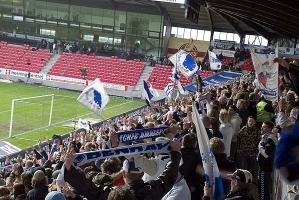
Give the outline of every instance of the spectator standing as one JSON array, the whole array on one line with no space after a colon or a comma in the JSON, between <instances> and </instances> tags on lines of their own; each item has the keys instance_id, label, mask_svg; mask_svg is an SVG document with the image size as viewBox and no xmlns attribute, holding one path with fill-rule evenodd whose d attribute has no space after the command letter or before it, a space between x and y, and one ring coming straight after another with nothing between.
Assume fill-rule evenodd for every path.
<instances>
[{"instance_id":1,"label":"spectator standing","mask_svg":"<svg viewBox=\"0 0 299 200\"><path fill-rule=\"evenodd\" d=\"M257 111L257 121L258 127L261 127L262 123L266 121L271 121L272 117L273 117L272 114L274 114L274 110L270 102L265 99L266 98L262 96L260 102L256 105Z\"/></svg>"},{"instance_id":2,"label":"spectator standing","mask_svg":"<svg viewBox=\"0 0 299 200\"><path fill-rule=\"evenodd\" d=\"M231 123L230 122L230 117L228 111L224 109L223 108L220 112L219 116L219 120L221 124L220 125L219 130L221 133L223 137L223 140L225 145L225 149L224 151L228 158L230 156L231 140L232 142L233 132L233 128Z\"/></svg>"},{"instance_id":3,"label":"spectator standing","mask_svg":"<svg viewBox=\"0 0 299 200\"><path fill-rule=\"evenodd\" d=\"M259 174L259 182L258 180L260 199L263 200L271 200L272 189L273 185L273 167L275 151L276 146L277 142L277 136L272 133L273 127L274 129L274 124L270 121L266 121L262 124L261 133L263 134L260 142L258 146L258 150L259 150L257 159L258 161L259 171L258 176Z\"/></svg>"},{"instance_id":4,"label":"spectator standing","mask_svg":"<svg viewBox=\"0 0 299 200\"><path fill-rule=\"evenodd\" d=\"M229 110L228 110L230 117L230 123L232 124L233 132L232 140L231 145L230 155L230 159L234 161L235 159L237 147L237 137L239 133L241 126L242 120L238 113L237 112L238 110L236 106L232 105L233 106L229 106Z\"/></svg>"},{"instance_id":5,"label":"spectator standing","mask_svg":"<svg viewBox=\"0 0 299 200\"><path fill-rule=\"evenodd\" d=\"M34 174L32 179L32 183L33 189L29 191L27 195L26 200L44 200L48 193L48 182L46 177L43 171L39 170L37 170Z\"/></svg>"},{"instance_id":6,"label":"spectator standing","mask_svg":"<svg viewBox=\"0 0 299 200\"><path fill-rule=\"evenodd\" d=\"M258 145L260 141L261 136L260 135L260 130L257 128L256 124L256 120L251 116L247 119L247 124L240 131L237 137L237 160L238 168L239 168L251 171L252 174L255 175L257 174L257 167L256 156L258 152Z\"/></svg>"},{"instance_id":7,"label":"spectator standing","mask_svg":"<svg viewBox=\"0 0 299 200\"><path fill-rule=\"evenodd\" d=\"M249 171L241 169L238 169L232 174L231 179L231 188L229 193L226 197L225 200L254 200L251 193L252 183L252 175ZM212 189L208 187L208 184L206 184L204 190L204 198L203 196L202 200L210 200L211 193Z\"/></svg>"}]
</instances>

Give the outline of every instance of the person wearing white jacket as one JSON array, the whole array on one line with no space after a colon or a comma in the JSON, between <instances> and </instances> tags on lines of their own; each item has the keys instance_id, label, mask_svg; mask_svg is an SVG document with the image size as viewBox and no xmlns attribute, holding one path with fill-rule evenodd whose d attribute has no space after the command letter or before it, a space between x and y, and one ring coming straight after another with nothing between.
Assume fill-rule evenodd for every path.
<instances>
[{"instance_id":1,"label":"person wearing white jacket","mask_svg":"<svg viewBox=\"0 0 299 200\"><path fill-rule=\"evenodd\" d=\"M239 132L241 128L242 120L238 113L237 112L237 107L232 105L233 106L229 106L228 113L229 111L230 118L230 122L232 126L233 130L233 134L231 144L230 154L230 158L231 160L235 160L235 158L237 147L236 149L237 141L237 137Z\"/></svg>"},{"instance_id":2,"label":"person wearing white jacket","mask_svg":"<svg viewBox=\"0 0 299 200\"><path fill-rule=\"evenodd\" d=\"M228 156L226 157L230 157L230 153L231 143L233 135L233 127L231 123L230 122L230 117L228 111L224 109L223 108L220 112L219 116L219 120L221 124L220 125L219 130L221 133L223 137L223 139L225 146L225 154Z\"/></svg>"}]
</instances>

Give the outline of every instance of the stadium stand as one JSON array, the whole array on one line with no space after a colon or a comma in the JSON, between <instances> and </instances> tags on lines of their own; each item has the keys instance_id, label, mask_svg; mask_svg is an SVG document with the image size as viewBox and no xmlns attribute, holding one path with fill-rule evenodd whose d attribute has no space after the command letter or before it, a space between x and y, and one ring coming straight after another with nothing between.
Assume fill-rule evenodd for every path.
<instances>
[{"instance_id":1,"label":"stadium stand","mask_svg":"<svg viewBox=\"0 0 299 200\"><path fill-rule=\"evenodd\" d=\"M102 82L124 85L135 86L144 68L144 64L142 62L134 60L130 61L121 60L114 57L113 58L99 57L86 55L66 53L63 53L58 60L51 69L48 74L52 75L63 76L73 78L82 78L82 74L81 69L85 67L87 72L86 79L93 80L97 78L100 78Z\"/></svg>"},{"instance_id":2,"label":"stadium stand","mask_svg":"<svg viewBox=\"0 0 299 200\"><path fill-rule=\"evenodd\" d=\"M18 70L23 71L27 71L32 72L39 73L42 67L48 62L51 57L51 53L44 49L39 49L35 50L31 49L28 45L20 46L12 45L5 42L0 42L0 65L2 68Z\"/></svg>"},{"instance_id":3,"label":"stadium stand","mask_svg":"<svg viewBox=\"0 0 299 200\"><path fill-rule=\"evenodd\" d=\"M248 59L247 58L241 66L240 65L241 70L252 71L254 70L254 66L251 58Z\"/></svg>"},{"instance_id":4,"label":"stadium stand","mask_svg":"<svg viewBox=\"0 0 299 200\"><path fill-rule=\"evenodd\" d=\"M163 66L165 65L156 64L148 80L148 81L152 86L154 88L163 90L170 81L169 77L173 76L172 75L172 67L170 66ZM187 79L182 75L180 75L180 77L182 85L185 85L189 83L191 79Z\"/></svg>"},{"instance_id":5,"label":"stadium stand","mask_svg":"<svg viewBox=\"0 0 299 200\"><path fill-rule=\"evenodd\" d=\"M233 65L234 61L234 59L232 58L223 58L225 59L221 60L222 65Z\"/></svg>"}]
</instances>

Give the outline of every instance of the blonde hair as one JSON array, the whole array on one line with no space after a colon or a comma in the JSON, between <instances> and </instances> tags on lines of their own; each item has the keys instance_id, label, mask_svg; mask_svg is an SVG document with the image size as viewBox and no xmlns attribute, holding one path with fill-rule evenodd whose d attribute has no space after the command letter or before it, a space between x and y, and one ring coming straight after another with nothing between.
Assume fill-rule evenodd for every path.
<instances>
[{"instance_id":1,"label":"blonde hair","mask_svg":"<svg viewBox=\"0 0 299 200\"><path fill-rule=\"evenodd\" d=\"M222 123L229 123L230 121L230 116L227 110L226 109L222 109L220 112L219 117L219 121Z\"/></svg>"}]
</instances>

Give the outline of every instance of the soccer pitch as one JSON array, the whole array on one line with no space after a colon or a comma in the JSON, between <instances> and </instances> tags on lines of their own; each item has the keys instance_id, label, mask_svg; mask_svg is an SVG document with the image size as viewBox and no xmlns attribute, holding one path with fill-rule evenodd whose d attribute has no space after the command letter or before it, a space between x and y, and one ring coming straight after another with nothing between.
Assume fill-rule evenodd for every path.
<instances>
[{"instance_id":1,"label":"soccer pitch","mask_svg":"<svg viewBox=\"0 0 299 200\"><path fill-rule=\"evenodd\" d=\"M45 140L51 138L53 134L64 134L74 129L72 126L75 123L71 122L80 118L95 119L100 121L129 111L145 105L143 102L117 97L110 97L110 102L104 109L102 115L98 116L77 102L76 99L79 96L80 92L66 90L41 86L36 86L14 83L0 83L0 140L4 140L20 148L24 148ZM54 100L52 116L52 125L48 127L49 116L51 105L51 97L47 97L27 100L25 101L16 102L14 112L14 120L12 132L12 138L9 138L9 129L11 113L11 103L13 99L17 99L37 96L48 95L50 94L54 94Z\"/></svg>"}]
</instances>

